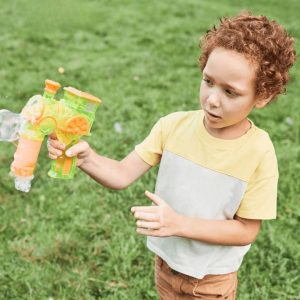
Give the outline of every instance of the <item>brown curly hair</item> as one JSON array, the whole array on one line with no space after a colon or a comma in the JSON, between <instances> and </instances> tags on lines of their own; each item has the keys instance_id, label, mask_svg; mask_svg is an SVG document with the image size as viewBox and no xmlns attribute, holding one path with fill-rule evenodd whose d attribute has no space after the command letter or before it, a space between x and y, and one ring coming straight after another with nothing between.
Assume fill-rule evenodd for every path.
<instances>
[{"instance_id":1,"label":"brown curly hair","mask_svg":"<svg viewBox=\"0 0 300 300\"><path fill-rule=\"evenodd\" d=\"M266 16L254 16L249 12L243 12L232 18L221 18L219 28L214 27L207 31L206 35L201 39L202 54L199 58L199 64L202 71L205 67L210 54L215 48L220 47L230 50L237 51L256 64L255 94L257 98L262 99L272 96L272 100L279 94L285 92L285 86L289 80L288 69L295 63L296 57L296 52L294 48L294 40L280 24L273 20L269 20Z\"/></svg>"}]
</instances>

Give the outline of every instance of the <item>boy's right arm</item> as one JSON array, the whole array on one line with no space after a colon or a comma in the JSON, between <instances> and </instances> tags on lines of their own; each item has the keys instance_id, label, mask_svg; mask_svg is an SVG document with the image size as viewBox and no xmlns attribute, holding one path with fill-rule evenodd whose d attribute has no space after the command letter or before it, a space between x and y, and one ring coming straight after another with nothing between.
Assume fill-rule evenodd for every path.
<instances>
[{"instance_id":1,"label":"boy's right arm","mask_svg":"<svg viewBox=\"0 0 300 300\"><path fill-rule=\"evenodd\" d=\"M152 167L142 160L135 151L133 151L120 161L115 160L99 155L93 150L90 147L88 143L84 141L81 141L66 151L66 156L77 156L78 159L77 166L100 184L112 189L124 189L140 177ZM56 159L63 153L64 147L57 139L54 135L51 135L48 140L48 145L49 157L52 159Z\"/></svg>"}]
</instances>

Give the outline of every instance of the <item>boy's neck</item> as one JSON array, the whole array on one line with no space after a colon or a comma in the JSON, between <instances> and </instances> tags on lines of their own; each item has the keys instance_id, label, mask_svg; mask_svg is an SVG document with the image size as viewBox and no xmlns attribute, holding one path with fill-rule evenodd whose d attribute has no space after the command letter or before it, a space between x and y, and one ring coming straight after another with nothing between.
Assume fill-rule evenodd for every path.
<instances>
[{"instance_id":1,"label":"boy's neck","mask_svg":"<svg viewBox=\"0 0 300 300\"><path fill-rule=\"evenodd\" d=\"M204 118L203 122L205 127L209 134L216 138L227 140L237 139L245 134L250 130L252 126L251 122L247 119L245 119L237 124L236 124L222 128L214 128L208 127L206 123Z\"/></svg>"}]
</instances>

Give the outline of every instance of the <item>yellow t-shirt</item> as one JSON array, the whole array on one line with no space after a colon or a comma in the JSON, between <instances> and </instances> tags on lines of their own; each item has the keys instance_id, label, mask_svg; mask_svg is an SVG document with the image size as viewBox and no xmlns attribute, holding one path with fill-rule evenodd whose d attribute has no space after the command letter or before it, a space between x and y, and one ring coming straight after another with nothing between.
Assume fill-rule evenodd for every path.
<instances>
[{"instance_id":1,"label":"yellow t-shirt","mask_svg":"<svg viewBox=\"0 0 300 300\"><path fill-rule=\"evenodd\" d=\"M153 166L160 163L160 167L156 184L156 194L169 203L177 212L188 216L206 219L233 219L235 214L243 218L256 219L276 219L276 207L278 172L275 150L267 133L257 127L251 122L251 129L241 137L231 140L226 140L213 137L207 131L203 123L204 112L200 111L180 112L174 113L162 118L156 123L148 137L140 144L135 147L136 152L147 163ZM148 247L167 262L173 269L191 276L200 278L207 274L223 274L237 270L242 260L243 255L248 251L249 247L231 247L210 245L197 241L191 241L179 237L161 238L148 238ZM199 261L200 269L195 266L198 256L203 257ZM215 259L215 263L210 265L210 259ZM214 250L219 247L223 249L219 252ZM215 254L211 257L212 250ZM188 255L183 255L184 251ZM220 261L216 257L221 257Z\"/></svg>"}]
</instances>

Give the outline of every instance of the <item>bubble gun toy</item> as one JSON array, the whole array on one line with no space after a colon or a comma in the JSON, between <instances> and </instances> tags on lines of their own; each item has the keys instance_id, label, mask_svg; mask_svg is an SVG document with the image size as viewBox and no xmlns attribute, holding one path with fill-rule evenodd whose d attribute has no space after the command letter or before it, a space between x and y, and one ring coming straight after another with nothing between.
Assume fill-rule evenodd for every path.
<instances>
[{"instance_id":1,"label":"bubble gun toy","mask_svg":"<svg viewBox=\"0 0 300 300\"><path fill-rule=\"evenodd\" d=\"M89 135L95 116L96 109L102 101L98 98L90 94L78 90L72 87L65 87L63 99L57 101L54 97L57 91L60 87L60 84L51 80L46 80L44 92L43 96L39 95L33 96L27 103L21 112L21 116L23 120L19 132L19 142L14 156L14 160L11 166L11 171L15 179L15 188L26 193L30 190L34 172L43 140L50 133L55 132L58 140L65 144L67 149L79 141L82 136ZM50 177L62 179L69 179L73 178L76 168L76 157L69 158L64 154L52 162L50 171L47 173Z\"/></svg>"}]
</instances>

